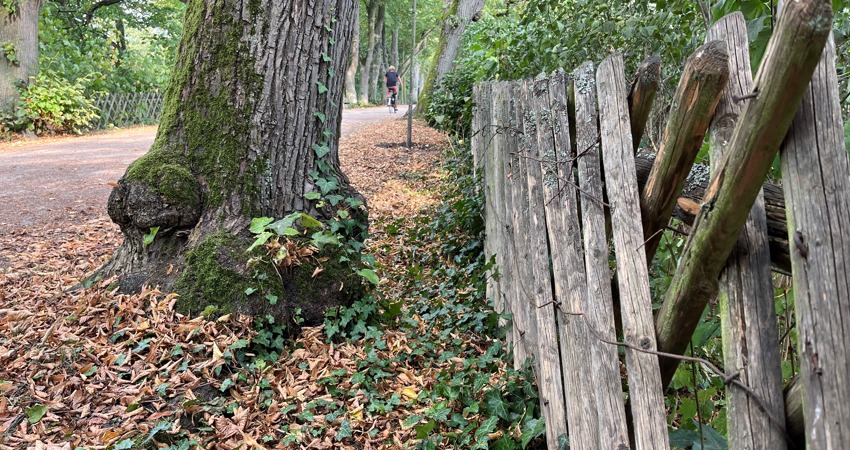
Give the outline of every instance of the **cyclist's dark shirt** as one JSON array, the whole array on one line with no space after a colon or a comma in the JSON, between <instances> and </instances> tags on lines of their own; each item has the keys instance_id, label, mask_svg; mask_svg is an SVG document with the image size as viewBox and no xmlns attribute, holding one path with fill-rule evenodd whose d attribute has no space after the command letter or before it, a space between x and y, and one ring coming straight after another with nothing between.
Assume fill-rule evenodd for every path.
<instances>
[{"instance_id":1,"label":"cyclist's dark shirt","mask_svg":"<svg viewBox=\"0 0 850 450\"><path fill-rule=\"evenodd\" d=\"M397 85L398 83L398 76L397 72L391 71L386 73L386 86L388 87L392 87Z\"/></svg>"}]
</instances>

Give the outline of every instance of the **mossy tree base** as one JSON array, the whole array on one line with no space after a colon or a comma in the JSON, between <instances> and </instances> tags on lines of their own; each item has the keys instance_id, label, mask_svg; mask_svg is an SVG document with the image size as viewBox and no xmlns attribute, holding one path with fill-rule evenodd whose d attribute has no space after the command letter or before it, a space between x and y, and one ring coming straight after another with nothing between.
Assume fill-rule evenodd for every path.
<instances>
[{"instance_id":1,"label":"mossy tree base","mask_svg":"<svg viewBox=\"0 0 850 450\"><path fill-rule=\"evenodd\" d=\"M219 314L235 312L268 315L294 324L297 310L306 324L320 323L327 308L348 303L359 294L360 279L338 257L312 261L305 258L300 266L278 269L248 264L251 256L245 252L254 238L248 230L252 217L283 217L294 212L305 212L325 222L337 214L337 209L321 205L320 195L361 198L339 168L338 145L344 77L338 76L348 64L351 37L358 20L357 2L318 0L282 4L269 0L211 0L189 3L177 62L165 99L157 138L149 152L130 166L110 196L108 208L111 219L120 226L126 241L98 274L102 276L118 275L121 292L137 292L145 285L180 294L177 309L195 315L212 307ZM348 211L365 222L366 208ZM312 277L318 264L324 270Z\"/></svg>"}]
</instances>

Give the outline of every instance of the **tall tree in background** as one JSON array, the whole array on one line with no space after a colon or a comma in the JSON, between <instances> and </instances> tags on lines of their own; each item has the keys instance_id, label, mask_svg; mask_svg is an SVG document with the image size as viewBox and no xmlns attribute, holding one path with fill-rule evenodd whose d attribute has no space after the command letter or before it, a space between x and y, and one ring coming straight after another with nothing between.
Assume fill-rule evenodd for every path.
<instances>
[{"instance_id":1,"label":"tall tree in background","mask_svg":"<svg viewBox=\"0 0 850 450\"><path fill-rule=\"evenodd\" d=\"M360 31L359 20L358 24L354 26L353 35L350 47L350 62L346 70L345 89L345 102L352 106L358 102L356 76L359 66L360 36Z\"/></svg>"},{"instance_id":2,"label":"tall tree in background","mask_svg":"<svg viewBox=\"0 0 850 450\"><path fill-rule=\"evenodd\" d=\"M373 32L376 38L373 51L373 62L370 71L371 77L369 80L369 100L375 103L381 103L381 99L382 89L378 89L383 86L383 77L386 70L385 62L386 60L385 37L386 9L385 3L381 2L378 6Z\"/></svg>"},{"instance_id":3,"label":"tall tree in background","mask_svg":"<svg viewBox=\"0 0 850 450\"><path fill-rule=\"evenodd\" d=\"M361 67L360 90L358 93L358 98L359 102L365 104L369 102L370 82L373 82L373 76L372 69L375 47L378 37L376 30L376 26L378 10L378 6L383 3L383 0L367 0L365 3L367 14L366 33L367 31L366 46L366 53L365 58Z\"/></svg>"},{"instance_id":4,"label":"tall tree in background","mask_svg":"<svg viewBox=\"0 0 850 450\"><path fill-rule=\"evenodd\" d=\"M324 202L317 198L321 195L360 199L339 167L338 147L344 79L343 73L351 53L350 44L358 19L358 2L343 0L189 0L183 34L155 142L147 154L132 163L110 195L108 209L111 219L120 226L126 240L99 274L117 274L123 291L136 291L146 284L181 293L178 308L195 314L214 304L222 312L233 310L290 317L299 310L308 323L321 321L325 308L349 301L360 284L340 255L290 255L302 262L285 268L250 265L247 250L254 238L248 231L253 217L263 216L281 218L297 211L328 221L347 205L345 215L357 216L365 228L365 208L357 208L361 201ZM362 230L349 237L361 238Z\"/></svg>"},{"instance_id":5,"label":"tall tree in background","mask_svg":"<svg viewBox=\"0 0 850 450\"><path fill-rule=\"evenodd\" d=\"M0 51L2 55L0 63L0 110L6 110L14 105L18 97L17 83L28 81L29 77L38 74L38 27L40 11L45 0L20 0L10 2L4 2L0 7Z\"/></svg>"},{"instance_id":6,"label":"tall tree in background","mask_svg":"<svg viewBox=\"0 0 850 450\"><path fill-rule=\"evenodd\" d=\"M444 76L452 70L456 58L460 50L462 36L468 24L480 14L485 4L485 0L452 0L451 4L447 10L443 23L441 35L435 55L431 63L425 83L419 97L419 103L417 107L419 111L424 111L433 92Z\"/></svg>"}]
</instances>

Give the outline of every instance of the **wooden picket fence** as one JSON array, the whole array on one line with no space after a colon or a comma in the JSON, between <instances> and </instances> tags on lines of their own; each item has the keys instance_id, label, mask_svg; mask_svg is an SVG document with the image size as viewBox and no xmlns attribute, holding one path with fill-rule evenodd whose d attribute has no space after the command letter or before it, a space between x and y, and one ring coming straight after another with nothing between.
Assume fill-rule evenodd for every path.
<instances>
[{"instance_id":1,"label":"wooden picket fence","mask_svg":"<svg viewBox=\"0 0 850 450\"><path fill-rule=\"evenodd\" d=\"M745 20L736 12L713 25L706 44L689 59L672 106L666 132L657 154L649 155L651 170L639 177L641 156L636 151L659 74L657 62L647 61L629 87L620 55L611 55L596 68L587 62L572 73L561 71L534 79L480 83L474 87L473 156L484 180L486 253L497 262L486 291L497 309L510 316L508 337L518 366L532 358L550 450L559 449L565 440L575 449L669 449L664 393L708 301L720 297L724 358L722 364L698 361L726 383L730 448L850 449L850 282L845 272L850 262L850 165L844 145L832 44L827 26L811 18L824 16L829 0L805 0L787 4L754 82L750 71ZM801 372L783 396L770 262L794 274ZM661 310L653 314L647 265L657 248L657 240L674 212L694 219L689 238ZM783 172L785 242L769 234L761 185L780 146ZM695 157L708 133L713 153L710 180L706 169L694 168ZM699 196L691 194L695 169L704 178Z\"/></svg>"},{"instance_id":2,"label":"wooden picket fence","mask_svg":"<svg viewBox=\"0 0 850 450\"><path fill-rule=\"evenodd\" d=\"M104 129L110 126L121 127L139 124L153 124L157 122L163 105L163 95L159 92L140 92L134 93L103 94L95 98L95 105L99 110L100 117L92 128L99 129Z\"/></svg>"}]
</instances>

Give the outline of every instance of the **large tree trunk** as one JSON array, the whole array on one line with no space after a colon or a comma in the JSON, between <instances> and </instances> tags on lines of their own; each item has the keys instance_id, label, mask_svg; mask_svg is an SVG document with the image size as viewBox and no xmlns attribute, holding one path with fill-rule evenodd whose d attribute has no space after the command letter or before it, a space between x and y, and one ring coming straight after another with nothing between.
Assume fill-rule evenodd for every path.
<instances>
[{"instance_id":1,"label":"large tree trunk","mask_svg":"<svg viewBox=\"0 0 850 450\"><path fill-rule=\"evenodd\" d=\"M345 92L345 102L351 105L358 103L356 84L356 76L359 64L360 36L359 22L354 28L350 48L351 48L350 61L346 71Z\"/></svg>"},{"instance_id":2,"label":"large tree trunk","mask_svg":"<svg viewBox=\"0 0 850 450\"><path fill-rule=\"evenodd\" d=\"M484 6L486 0L453 0L442 26L442 31L435 56L427 73L427 77L423 88L419 95L420 101L417 109L425 112L430 98L444 76L452 70L454 62L460 50L461 38L467 25L479 15Z\"/></svg>"},{"instance_id":3,"label":"large tree trunk","mask_svg":"<svg viewBox=\"0 0 850 450\"><path fill-rule=\"evenodd\" d=\"M10 13L6 6L0 6L0 62L0 110L6 110L15 105L18 97L17 84L21 81L27 82L30 76L36 76L38 69L38 28L40 11L44 0L21 0L12 3L15 8L14 13Z\"/></svg>"},{"instance_id":4,"label":"large tree trunk","mask_svg":"<svg viewBox=\"0 0 850 450\"><path fill-rule=\"evenodd\" d=\"M371 90L370 85L375 83L372 68L376 43L378 39L376 32L375 24L377 17L378 7L382 0L369 0L366 2L367 14L367 50L366 57L361 68L360 91L358 95L360 103L365 104L369 103Z\"/></svg>"},{"instance_id":5,"label":"large tree trunk","mask_svg":"<svg viewBox=\"0 0 850 450\"><path fill-rule=\"evenodd\" d=\"M247 229L252 218L263 216L281 218L293 212L304 212L326 221L347 203L332 208L305 197L308 193L360 198L339 168L338 145L344 77L332 76L347 66L351 39L358 16L358 3L342 0L191 0L187 8L184 32L155 141L148 153L133 163L111 193L108 206L110 216L121 228L126 240L100 274L117 274L122 291L133 292L148 284L181 294L177 309L194 315L212 304L222 313L233 311L292 319L298 309L307 323L318 323L327 307L345 303L358 293L359 283L350 267L329 249L286 266L260 262L249 267L247 248L254 239ZM359 239L365 225L365 207L349 211L364 225L342 237ZM144 235L159 226L152 243L144 245ZM324 271L312 277L319 265Z\"/></svg>"}]
</instances>

